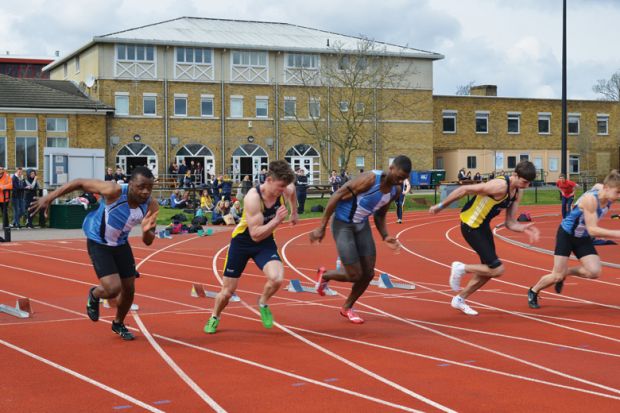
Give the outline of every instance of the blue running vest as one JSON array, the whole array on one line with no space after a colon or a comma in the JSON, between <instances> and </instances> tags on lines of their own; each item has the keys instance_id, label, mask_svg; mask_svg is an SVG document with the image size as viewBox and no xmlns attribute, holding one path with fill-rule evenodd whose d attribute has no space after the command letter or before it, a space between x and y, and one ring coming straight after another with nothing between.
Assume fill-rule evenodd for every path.
<instances>
[{"instance_id":1,"label":"blue running vest","mask_svg":"<svg viewBox=\"0 0 620 413\"><path fill-rule=\"evenodd\" d=\"M585 238L590 236L586 228L583 212L578 206L580 202L586 194L594 195L597 201L597 210L596 212L599 219L607 213L612 203L609 201L605 207L601 207L598 197L598 189L591 189L582 195L577 201L568 215L562 220L561 225L565 232L573 236L579 238Z\"/></svg>"},{"instance_id":2,"label":"blue running vest","mask_svg":"<svg viewBox=\"0 0 620 413\"><path fill-rule=\"evenodd\" d=\"M362 223L368 220L369 216L377 211L389 202L396 194L397 186L393 186L388 193L384 194L380 191L381 177L383 172L379 170L372 170L375 175L375 182L371 188L365 192L360 194L354 194L352 198L339 201L336 207L335 214L335 219L348 223Z\"/></svg>"}]
</instances>

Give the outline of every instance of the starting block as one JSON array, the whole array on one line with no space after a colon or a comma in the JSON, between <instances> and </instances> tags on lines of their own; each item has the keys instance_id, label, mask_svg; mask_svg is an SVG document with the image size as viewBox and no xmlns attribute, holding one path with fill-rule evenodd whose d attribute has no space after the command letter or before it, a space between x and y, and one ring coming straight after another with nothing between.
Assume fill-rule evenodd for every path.
<instances>
[{"instance_id":1,"label":"starting block","mask_svg":"<svg viewBox=\"0 0 620 413\"><path fill-rule=\"evenodd\" d=\"M16 302L16 306L12 307L8 305L0 304L0 311L19 318L29 318L33 313L32 308L31 310L30 302L28 298L19 298Z\"/></svg>"},{"instance_id":2,"label":"starting block","mask_svg":"<svg viewBox=\"0 0 620 413\"><path fill-rule=\"evenodd\" d=\"M156 233L156 238L163 239L172 239L172 237L169 231L168 231L164 229L157 232Z\"/></svg>"},{"instance_id":3,"label":"starting block","mask_svg":"<svg viewBox=\"0 0 620 413\"><path fill-rule=\"evenodd\" d=\"M307 292L316 294L317 291L316 287L308 287L301 284L300 280L296 279L291 279L289 284L287 287L287 291L292 292L298 293L303 292ZM338 293L330 289L328 286L325 290L325 295L330 296L334 296Z\"/></svg>"},{"instance_id":4,"label":"starting block","mask_svg":"<svg viewBox=\"0 0 620 413\"><path fill-rule=\"evenodd\" d=\"M209 291L205 289L203 285L199 284L193 284L191 292L191 296L197 298L215 298L218 293L213 291ZM235 302L239 302L241 301L240 297L233 293L233 295L229 301Z\"/></svg>"},{"instance_id":5,"label":"starting block","mask_svg":"<svg viewBox=\"0 0 620 413\"><path fill-rule=\"evenodd\" d=\"M103 305L103 307L108 309L110 308L117 307L117 302L116 298L111 298L113 299L100 299L100 301ZM133 304L133 302L129 310L133 310L135 311L139 310L139 305L137 304Z\"/></svg>"},{"instance_id":6,"label":"starting block","mask_svg":"<svg viewBox=\"0 0 620 413\"><path fill-rule=\"evenodd\" d=\"M378 286L380 288L390 289L394 288L401 289L411 290L415 289L415 284L392 282L389 275L385 273L381 273L377 281L371 281L370 285Z\"/></svg>"}]
</instances>

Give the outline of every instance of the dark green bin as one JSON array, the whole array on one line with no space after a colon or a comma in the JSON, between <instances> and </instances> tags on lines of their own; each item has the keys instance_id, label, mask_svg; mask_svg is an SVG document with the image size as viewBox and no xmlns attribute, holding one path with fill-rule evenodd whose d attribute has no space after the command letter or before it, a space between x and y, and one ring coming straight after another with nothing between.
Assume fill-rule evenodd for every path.
<instances>
[{"instance_id":1,"label":"dark green bin","mask_svg":"<svg viewBox=\"0 0 620 413\"><path fill-rule=\"evenodd\" d=\"M82 227L82 224L87 214L93 210L98 208L98 204L89 205L88 209L84 209L83 205L52 204L50 207L49 216L49 225L51 228L68 229L78 229Z\"/></svg>"}]
</instances>

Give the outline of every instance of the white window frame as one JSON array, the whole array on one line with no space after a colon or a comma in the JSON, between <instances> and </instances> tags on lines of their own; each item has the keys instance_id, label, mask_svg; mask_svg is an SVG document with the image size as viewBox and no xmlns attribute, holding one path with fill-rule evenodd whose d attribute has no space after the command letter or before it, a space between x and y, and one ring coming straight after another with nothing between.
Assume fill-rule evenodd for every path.
<instances>
[{"instance_id":1,"label":"white window frame","mask_svg":"<svg viewBox=\"0 0 620 413\"><path fill-rule=\"evenodd\" d=\"M476 111L475 114L475 126L474 124L476 134L488 134L489 132L489 120L490 112L488 111ZM485 122L485 131L478 131L478 120L484 120Z\"/></svg>"},{"instance_id":2,"label":"white window frame","mask_svg":"<svg viewBox=\"0 0 620 413\"><path fill-rule=\"evenodd\" d=\"M287 53L285 60L285 69L294 69L315 70L319 69L320 63L320 57L318 54L304 53ZM292 58L293 60L292 65L290 64ZM299 66L297 60L299 60Z\"/></svg>"},{"instance_id":3,"label":"white window frame","mask_svg":"<svg viewBox=\"0 0 620 413\"><path fill-rule=\"evenodd\" d=\"M269 112L269 97L267 96L256 96L255 113L255 117L258 118L268 118ZM264 109L265 113L259 115L259 103L259 101L261 105L263 104L266 106L263 108L261 107L260 109Z\"/></svg>"},{"instance_id":4,"label":"white window frame","mask_svg":"<svg viewBox=\"0 0 620 413\"><path fill-rule=\"evenodd\" d=\"M609 135L609 114L597 114L597 135L602 136L604 136ZM605 128L605 132L600 132L599 129L599 124L600 122L604 122Z\"/></svg>"},{"instance_id":5,"label":"white window frame","mask_svg":"<svg viewBox=\"0 0 620 413\"><path fill-rule=\"evenodd\" d=\"M115 92L115 116L129 116L130 111L129 110L130 105L129 104L129 93L127 92ZM120 98L126 100L127 104L127 112L125 113L117 111L119 107L118 103L118 99Z\"/></svg>"},{"instance_id":6,"label":"white window frame","mask_svg":"<svg viewBox=\"0 0 620 413\"><path fill-rule=\"evenodd\" d=\"M157 116L157 93L143 93L143 115L145 116L149 116L154 117L152 116ZM153 100L154 102L154 113L146 113L145 108L145 102L148 100Z\"/></svg>"},{"instance_id":7,"label":"white window frame","mask_svg":"<svg viewBox=\"0 0 620 413\"><path fill-rule=\"evenodd\" d=\"M457 132L457 123L458 111L454 110L443 110L442 113L442 132L445 134L456 134ZM445 125L444 121L448 119L452 119L454 123L454 127L453 130L446 130Z\"/></svg>"},{"instance_id":8,"label":"white window frame","mask_svg":"<svg viewBox=\"0 0 620 413\"><path fill-rule=\"evenodd\" d=\"M315 119L319 119L320 117L320 99L318 98L310 98L308 104L308 110L309 118ZM317 116L313 116L312 111L312 105L316 105L317 111Z\"/></svg>"},{"instance_id":9,"label":"white window frame","mask_svg":"<svg viewBox=\"0 0 620 413\"><path fill-rule=\"evenodd\" d=\"M46 138L45 147L61 147L68 148L69 146L69 141L68 137L64 136L47 136ZM49 145L50 139L55 139L53 140L60 139L64 139L66 143L66 145L62 146L51 146Z\"/></svg>"},{"instance_id":10,"label":"white window frame","mask_svg":"<svg viewBox=\"0 0 620 413\"><path fill-rule=\"evenodd\" d=\"M46 120L46 131L49 132L68 132L68 119L64 118L48 117ZM57 121L64 121L64 129L59 129L59 125L58 127L59 122ZM54 125L50 130L50 124L52 120Z\"/></svg>"},{"instance_id":11,"label":"white window frame","mask_svg":"<svg viewBox=\"0 0 620 413\"><path fill-rule=\"evenodd\" d=\"M243 100L244 102L244 97L240 95L233 95L231 96L230 97L230 117L233 118L243 118L243 113L244 105ZM240 106L241 112L240 114L236 113L233 109L233 102L240 102Z\"/></svg>"},{"instance_id":12,"label":"white window frame","mask_svg":"<svg viewBox=\"0 0 620 413\"><path fill-rule=\"evenodd\" d=\"M175 117L187 117L188 115L188 95L186 94L174 94L173 112ZM185 103L185 113L177 113L177 100L180 101L184 101Z\"/></svg>"},{"instance_id":13,"label":"white window frame","mask_svg":"<svg viewBox=\"0 0 620 413\"><path fill-rule=\"evenodd\" d=\"M214 117L214 95L210 94L201 94L200 109L201 117ZM203 110L203 103L207 102L210 101L211 103L211 113L209 114L205 114Z\"/></svg>"},{"instance_id":14,"label":"white window frame","mask_svg":"<svg viewBox=\"0 0 620 413\"><path fill-rule=\"evenodd\" d=\"M579 174L580 172L580 155L572 154L569 155L568 164L568 174ZM576 161L577 169L575 172L572 167L574 161L575 163Z\"/></svg>"},{"instance_id":15,"label":"white window frame","mask_svg":"<svg viewBox=\"0 0 620 413\"><path fill-rule=\"evenodd\" d=\"M559 169L559 158L554 157L550 157L548 160L549 166L549 168L548 168L550 172L557 172Z\"/></svg>"},{"instance_id":16,"label":"white window frame","mask_svg":"<svg viewBox=\"0 0 620 413\"><path fill-rule=\"evenodd\" d=\"M213 48L193 47L175 47L175 51L174 55L175 63L209 66L213 65ZM201 49L201 62L196 61L197 54L196 51ZM179 61L179 52L183 49L183 59ZM209 56L209 62L205 62L204 56ZM188 53L191 53L191 62L188 58Z\"/></svg>"},{"instance_id":17,"label":"white window frame","mask_svg":"<svg viewBox=\"0 0 620 413\"><path fill-rule=\"evenodd\" d=\"M522 112L507 112L507 133L510 134L520 134L521 113ZM516 118L517 124L517 131L510 131L510 121L513 120L513 122Z\"/></svg>"},{"instance_id":18,"label":"white window frame","mask_svg":"<svg viewBox=\"0 0 620 413\"><path fill-rule=\"evenodd\" d=\"M15 168L21 167L25 169L38 169L38 154L39 150L38 145L38 137L28 136L19 136L15 138L15 147L14 152L15 158ZM27 152L28 154L27 145L25 148L25 152L24 157L26 165L19 165L17 162L18 159L17 154L17 140L22 139L34 139L36 152L35 157L35 165L28 165L28 161Z\"/></svg>"},{"instance_id":19,"label":"white window frame","mask_svg":"<svg viewBox=\"0 0 620 413\"><path fill-rule=\"evenodd\" d=\"M81 56L77 55L75 57L75 72L76 74L80 73L80 57Z\"/></svg>"},{"instance_id":20,"label":"white window frame","mask_svg":"<svg viewBox=\"0 0 620 413\"><path fill-rule=\"evenodd\" d=\"M361 155L363 156L356 156L355 163L356 161L356 168L365 168L365 156ZM361 163L360 161L361 159Z\"/></svg>"},{"instance_id":21,"label":"white window frame","mask_svg":"<svg viewBox=\"0 0 620 413\"><path fill-rule=\"evenodd\" d=\"M568 136L569 135L579 135L580 133L580 113L569 113L567 116L567 124L566 128ZM577 127L577 131L575 132L570 132L570 128L571 120L573 121L576 120Z\"/></svg>"},{"instance_id":22,"label":"white window frame","mask_svg":"<svg viewBox=\"0 0 620 413\"><path fill-rule=\"evenodd\" d=\"M146 62L155 63L156 57L156 50L155 46L151 45L135 44L126 44L120 43L115 45L114 52L115 60L118 62ZM140 48L144 48L144 59L138 59L138 51ZM134 48L134 58L129 58L128 55L129 48ZM147 58L149 49L151 49L153 58L149 59ZM123 47L123 56L120 56L120 47Z\"/></svg>"},{"instance_id":23,"label":"white window frame","mask_svg":"<svg viewBox=\"0 0 620 413\"><path fill-rule=\"evenodd\" d=\"M539 112L538 115L538 125L537 123L538 134L543 135L550 135L551 133L551 113L547 112ZM542 121L546 121L548 125L548 131L546 132L541 132L540 127L540 122Z\"/></svg>"},{"instance_id":24,"label":"white window frame","mask_svg":"<svg viewBox=\"0 0 620 413\"><path fill-rule=\"evenodd\" d=\"M17 117L14 119L14 123L15 131L18 132L34 132L38 131L38 119L35 117ZM18 121L22 120L23 118L24 122L24 128L22 129L18 129ZM34 120L34 128L29 128L29 125L32 125L32 122L27 121L29 120Z\"/></svg>"},{"instance_id":25,"label":"white window frame","mask_svg":"<svg viewBox=\"0 0 620 413\"><path fill-rule=\"evenodd\" d=\"M233 50L230 54L230 78L232 82L250 82L269 83L269 54L267 51L253 50Z\"/></svg>"},{"instance_id":26,"label":"white window frame","mask_svg":"<svg viewBox=\"0 0 620 413\"><path fill-rule=\"evenodd\" d=\"M290 97L286 96L284 97L284 101L283 114L284 118L288 118L291 119L296 117L297 113L297 106L296 108L297 98L295 97ZM293 114L287 114L287 106L291 107L290 106L292 102L293 112Z\"/></svg>"}]
</instances>

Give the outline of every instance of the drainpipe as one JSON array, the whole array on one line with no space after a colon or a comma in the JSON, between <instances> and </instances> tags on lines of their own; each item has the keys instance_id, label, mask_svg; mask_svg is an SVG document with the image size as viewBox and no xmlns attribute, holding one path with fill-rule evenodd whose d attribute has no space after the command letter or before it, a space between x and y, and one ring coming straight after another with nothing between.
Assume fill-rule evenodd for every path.
<instances>
[{"instance_id":1,"label":"drainpipe","mask_svg":"<svg viewBox=\"0 0 620 413\"><path fill-rule=\"evenodd\" d=\"M373 147L374 155L374 170L378 169L377 166L377 136L378 138L377 129L378 125L377 112L377 91L375 87L373 90L373 101L374 123L374 149Z\"/></svg>"},{"instance_id":2,"label":"drainpipe","mask_svg":"<svg viewBox=\"0 0 620 413\"><path fill-rule=\"evenodd\" d=\"M330 133L331 129L331 86L328 86L327 95L327 136L328 140L327 144L328 154L328 164L329 168L328 175L331 174L331 170L335 168L332 167L332 158L331 135Z\"/></svg>"},{"instance_id":3,"label":"drainpipe","mask_svg":"<svg viewBox=\"0 0 620 413\"><path fill-rule=\"evenodd\" d=\"M222 174L225 174L225 153L226 149L225 144L225 101L224 90L225 92L224 83L225 79L224 72L224 55L227 49L223 49L220 61L220 65L221 69L220 71L221 81L221 168Z\"/></svg>"},{"instance_id":4,"label":"drainpipe","mask_svg":"<svg viewBox=\"0 0 620 413\"><path fill-rule=\"evenodd\" d=\"M279 143L280 139L279 130L279 87L276 73L275 82L275 111L274 116L275 130L276 152L276 159L278 158L279 150Z\"/></svg>"},{"instance_id":5,"label":"drainpipe","mask_svg":"<svg viewBox=\"0 0 620 413\"><path fill-rule=\"evenodd\" d=\"M163 106L164 112L164 140L165 154L164 175L168 173L169 157L169 136L168 113L168 89L167 60L167 53L169 46L164 47L164 77L163 86L164 102Z\"/></svg>"}]
</instances>

